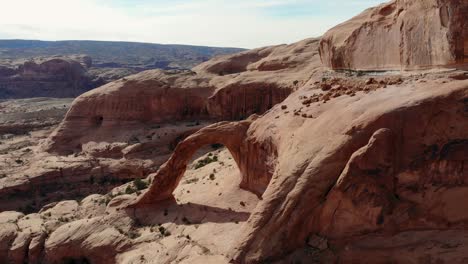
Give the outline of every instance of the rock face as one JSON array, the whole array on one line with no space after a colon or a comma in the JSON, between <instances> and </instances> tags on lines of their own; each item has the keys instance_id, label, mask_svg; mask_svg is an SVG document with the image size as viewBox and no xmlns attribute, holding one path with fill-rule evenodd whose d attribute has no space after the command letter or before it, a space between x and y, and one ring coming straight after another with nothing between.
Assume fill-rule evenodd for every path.
<instances>
[{"instance_id":1,"label":"rock face","mask_svg":"<svg viewBox=\"0 0 468 264\"><path fill-rule=\"evenodd\" d=\"M75 97L91 88L95 87L91 79L87 74L86 66L91 63L89 57L83 57L82 62L66 58L53 58L37 63L33 61L28 61L14 69L3 67L0 68L0 98L6 99L17 98L40 97Z\"/></svg>"},{"instance_id":2,"label":"rock face","mask_svg":"<svg viewBox=\"0 0 468 264\"><path fill-rule=\"evenodd\" d=\"M318 39L309 39L294 44L259 49L243 52L239 54L219 57L198 66L191 71L166 71L156 70L146 71L108 84L84 94L76 99L62 124L54 133L45 147L50 152L64 154L83 150L81 146L88 142L111 138L125 130L135 130L136 127L151 126L166 122L234 120L244 119L253 114L261 114L283 100L293 91L308 81L310 72L320 65L317 47Z\"/></svg>"},{"instance_id":3,"label":"rock face","mask_svg":"<svg viewBox=\"0 0 468 264\"><path fill-rule=\"evenodd\" d=\"M361 94L351 97L340 97L333 99L325 105L313 104L304 112L312 114L312 119L286 113L278 106L254 123L241 123L221 124L206 128L181 142L171 158L154 176L152 187L130 208L136 208L168 198L179 182L189 156L201 145L213 142L224 142L235 158L258 156L248 151L259 151L273 144L278 151L278 157L271 156L257 164L267 171L275 171L260 201L238 237L237 246L230 253L237 263L256 263L287 254L297 248L303 247L308 238L314 234L327 237L330 243L338 247L340 254L347 254L342 241L358 240L367 234L390 231L396 233L407 231L438 229L449 229L468 221L464 207L454 201L467 194L463 182L467 175L463 165L468 158L466 106L468 95L468 81L458 81L441 87L437 82L414 87L394 86L378 90L368 96ZM290 108L298 108L302 105L299 98L311 92L300 91L290 96L284 103ZM267 134L269 145L260 144L252 148L252 140L238 141L243 138L264 138ZM400 262L398 254L389 254L390 258ZM219 133L223 138L210 137ZM264 168L270 164L274 164L273 168ZM253 172L253 166L249 166L248 171ZM225 131L239 131L233 134Z\"/></svg>"},{"instance_id":4,"label":"rock face","mask_svg":"<svg viewBox=\"0 0 468 264\"><path fill-rule=\"evenodd\" d=\"M337 26L328 31L321 40L320 49L322 60L325 65L334 69L344 69L369 71L378 70L406 70L425 69L433 67L466 67L468 60L468 53L467 49L468 41L468 2L461 0L425 0L419 1L395 0L367 10L352 19Z\"/></svg>"}]
</instances>

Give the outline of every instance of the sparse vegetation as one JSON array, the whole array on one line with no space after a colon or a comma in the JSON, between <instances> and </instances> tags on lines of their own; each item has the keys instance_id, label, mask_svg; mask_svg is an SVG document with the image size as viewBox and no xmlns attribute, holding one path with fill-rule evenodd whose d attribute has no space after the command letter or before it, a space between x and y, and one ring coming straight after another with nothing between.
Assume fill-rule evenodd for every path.
<instances>
[{"instance_id":1,"label":"sparse vegetation","mask_svg":"<svg viewBox=\"0 0 468 264\"><path fill-rule=\"evenodd\" d=\"M133 184L137 190L142 190L147 188L148 187L148 183L145 181L139 178L138 178L133 181Z\"/></svg>"},{"instance_id":2,"label":"sparse vegetation","mask_svg":"<svg viewBox=\"0 0 468 264\"><path fill-rule=\"evenodd\" d=\"M195 166L195 169L198 169L207 165L213 162L217 162L218 161L218 157L216 155L212 155L210 152L211 155L208 155L206 158L199 160Z\"/></svg>"},{"instance_id":3,"label":"sparse vegetation","mask_svg":"<svg viewBox=\"0 0 468 264\"><path fill-rule=\"evenodd\" d=\"M128 194L132 194L136 192L137 191L132 185L128 185L125 190L125 193Z\"/></svg>"},{"instance_id":4,"label":"sparse vegetation","mask_svg":"<svg viewBox=\"0 0 468 264\"><path fill-rule=\"evenodd\" d=\"M148 182L145 181L141 179L137 178L130 184L126 187L125 192L127 194L131 194L135 193L140 194L140 190L142 190L148 187Z\"/></svg>"},{"instance_id":5,"label":"sparse vegetation","mask_svg":"<svg viewBox=\"0 0 468 264\"><path fill-rule=\"evenodd\" d=\"M159 231L162 236L166 236L166 237L171 235L171 232L167 230L167 229L162 226L161 225L158 229Z\"/></svg>"}]
</instances>

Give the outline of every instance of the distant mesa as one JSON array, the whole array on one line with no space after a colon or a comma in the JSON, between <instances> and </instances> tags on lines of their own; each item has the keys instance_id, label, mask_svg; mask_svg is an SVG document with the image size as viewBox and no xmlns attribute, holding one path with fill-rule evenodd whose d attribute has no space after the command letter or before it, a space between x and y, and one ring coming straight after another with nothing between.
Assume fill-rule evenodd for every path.
<instances>
[{"instance_id":1,"label":"distant mesa","mask_svg":"<svg viewBox=\"0 0 468 264\"><path fill-rule=\"evenodd\" d=\"M98 87L107 83L142 71L154 69L174 70L187 70L218 55L235 53L244 50L236 48L225 48L179 45L167 45L143 43L92 41L55 41L17 40L0 40L0 99L40 97L75 97L91 89Z\"/></svg>"}]
</instances>

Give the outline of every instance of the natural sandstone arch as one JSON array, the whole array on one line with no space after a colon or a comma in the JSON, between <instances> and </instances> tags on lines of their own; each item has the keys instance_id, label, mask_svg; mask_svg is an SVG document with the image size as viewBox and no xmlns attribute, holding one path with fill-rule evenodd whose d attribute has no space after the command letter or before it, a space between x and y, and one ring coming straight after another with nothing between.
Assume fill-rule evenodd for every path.
<instances>
[{"instance_id":1,"label":"natural sandstone arch","mask_svg":"<svg viewBox=\"0 0 468 264\"><path fill-rule=\"evenodd\" d=\"M259 195L256 186L251 186L251 182L245 178L245 172L240 164L242 163L241 159L244 154L241 149L249 127L253 120L249 119L244 121L236 122L222 122L211 125L200 130L179 143L175 149L173 154L165 164L163 164L153 177L152 183L148 191L138 198L136 204L145 204L170 198L181 180L186 170L187 166L195 152L202 147L210 144L219 143L227 147L238 166L241 172L242 180L240 186Z\"/></svg>"}]
</instances>

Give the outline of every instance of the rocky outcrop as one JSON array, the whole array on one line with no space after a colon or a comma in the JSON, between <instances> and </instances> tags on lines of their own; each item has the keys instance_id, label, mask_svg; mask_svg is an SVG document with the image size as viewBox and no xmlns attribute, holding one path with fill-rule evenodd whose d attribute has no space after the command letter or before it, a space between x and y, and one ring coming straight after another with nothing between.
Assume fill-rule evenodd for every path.
<instances>
[{"instance_id":1,"label":"rocky outcrop","mask_svg":"<svg viewBox=\"0 0 468 264\"><path fill-rule=\"evenodd\" d=\"M305 111L312 114L312 119L292 114L285 114L279 105L263 117L252 123L246 133L251 137L268 138L278 151L278 157L270 156L274 161L259 163L265 166L274 163L271 180L259 203L238 237L237 246L231 253L235 261L241 263L255 263L284 255L302 246L312 234L320 234L343 251L342 241L348 241L370 233L391 231L426 230L449 227L468 220L463 213L465 209L455 205L453 198L464 194L463 180L465 173L463 165L466 161L466 141L467 135L466 108L468 81L459 81L440 87L439 83L425 84L409 89L403 86L393 86L378 90L367 96L359 94L353 97L337 97L323 105L314 103ZM233 128L242 124L218 124L205 129L180 143L174 154L155 176L151 188L131 207L136 208L168 197L179 181L187 159L200 145L211 142L210 134L225 134L225 138L213 141L238 142L232 156L251 156L243 144L250 145L249 139L240 144L238 134L224 133L224 126ZM289 97L284 103L290 108L296 108L302 105L299 98L311 92L301 91ZM420 199L426 195L435 195L434 200ZM261 144L255 147L260 149L269 147ZM448 199L439 207L440 199ZM280 120L272 122L278 115ZM445 175L442 179L434 175ZM248 170L253 171L253 167L249 165ZM444 188L443 192L435 190Z\"/></svg>"},{"instance_id":2,"label":"rocky outcrop","mask_svg":"<svg viewBox=\"0 0 468 264\"><path fill-rule=\"evenodd\" d=\"M294 44L253 50L236 55L230 55L214 59L198 66L191 71L164 71L158 70L146 71L108 84L84 94L76 99L64 120L45 145L45 149L50 152L63 154L81 151L84 144L91 141L99 142L105 139L114 138L114 142L129 140L131 135L124 138L116 136L124 131L134 131L138 128L156 126L169 122L199 122L203 120L209 123L221 120L242 120L253 114L262 114L276 104L282 101L293 91L308 81L312 70L320 66L319 56L317 51L318 39L309 39ZM182 134L176 132L167 144Z\"/></svg>"},{"instance_id":3,"label":"rocky outcrop","mask_svg":"<svg viewBox=\"0 0 468 264\"><path fill-rule=\"evenodd\" d=\"M431 0L415 1L395 0L367 10L352 19L337 26L328 31L321 40L320 51L323 63L330 68L337 69L373 71L378 70L408 70L423 69L435 67L463 67L467 64L468 22L466 18L468 11L468 2L461 0L445 0L441 1Z\"/></svg>"},{"instance_id":4,"label":"rocky outcrop","mask_svg":"<svg viewBox=\"0 0 468 264\"><path fill-rule=\"evenodd\" d=\"M80 61L73 60L69 58L58 57L38 62L32 61L28 61L14 69L3 67L0 70L0 98L5 98L9 99L14 98L45 97L75 97L88 90L95 87L92 79L88 76L86 68L92 63L89 57L80 57Z\"/></svg>"}]
</instances>

